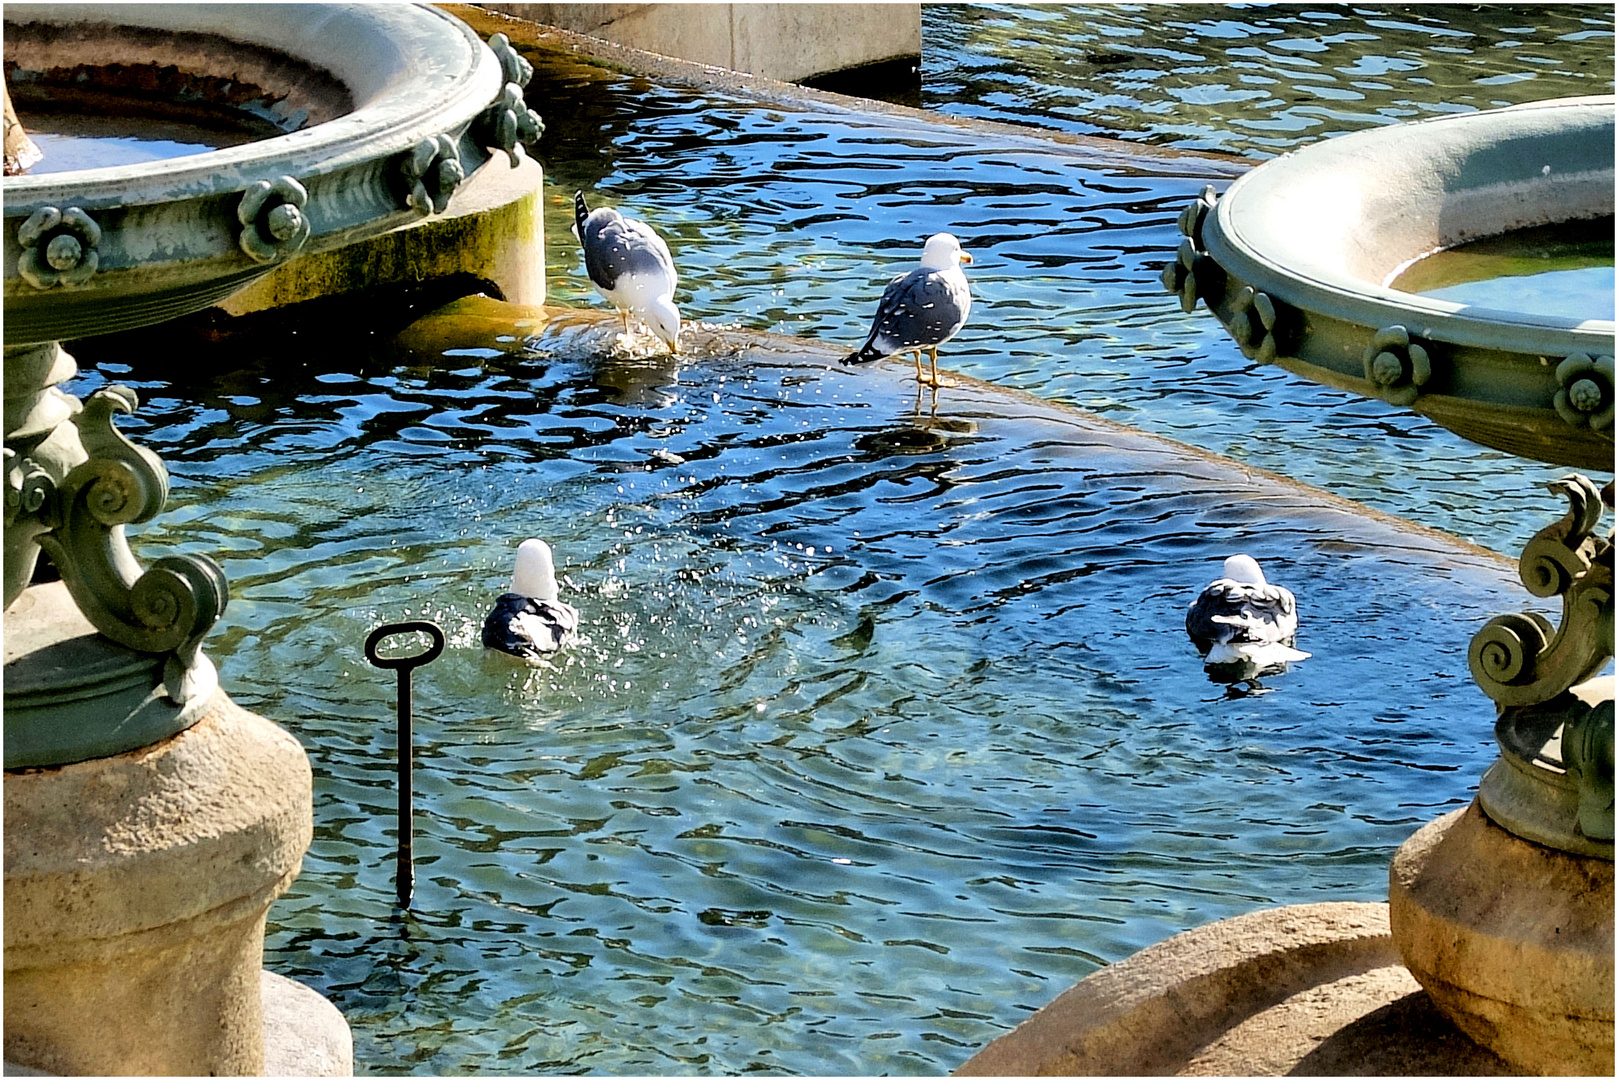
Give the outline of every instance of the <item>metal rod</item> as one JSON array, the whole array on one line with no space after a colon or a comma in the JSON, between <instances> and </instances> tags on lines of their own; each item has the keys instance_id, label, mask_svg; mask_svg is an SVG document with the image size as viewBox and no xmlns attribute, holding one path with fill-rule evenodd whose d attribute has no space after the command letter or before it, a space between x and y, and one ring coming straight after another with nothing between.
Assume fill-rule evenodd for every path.
<instances>
[{"instance_id":1,"label":"metal rod","mask_svg":"<svg viewBox=\"0 0 1618 1080\"><path fill-rule=\"evenodd\" d=\"M398 721L397 754L398 788L396 885L399 907L408 909L413 895L414 880L413 867L413 782L412 669L401 667L398 671L397 708Z\"/></svg>"},{"instance_id":2,"label":"metal rod","mask_svg":"<svg viewBox=\"0 0 1618 1080\"><path fill-rule=\"evenodd\" d=\"M430 662L442 652L446 640L442 629L432 621L417 620L384 625L372 631L365 642L365 656L374 667L397 670L397 738L398 808L396 874L396 892L400 908L408 910L413 896L414 881L413 860L413 725L412 670ZM428 649L414 656L384 657L379 654L378 647L383 640L396 634L426 633L432 639Z\"/></svg>"}]
</instances>

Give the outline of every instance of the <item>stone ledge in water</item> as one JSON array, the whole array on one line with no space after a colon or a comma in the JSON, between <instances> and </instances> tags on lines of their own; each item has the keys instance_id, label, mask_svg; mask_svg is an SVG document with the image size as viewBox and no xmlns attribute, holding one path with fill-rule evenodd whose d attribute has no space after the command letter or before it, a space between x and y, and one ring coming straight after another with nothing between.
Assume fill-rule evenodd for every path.
<instances>
[{"instance_id":1,"label":"stone ledge in water","mask_svg":"<svg viewBox=\"0 0 1618 1080\"><path fill-rule=\"evenodd\" d=\"M955 1075L1513 1075L1513 1069L1470 1042L1439 1016L1399 960L1388 929L1386 904L1330 902L1258 911L1182 933L1090 975L966 1062Z\"/></svg>"}]
</instances>

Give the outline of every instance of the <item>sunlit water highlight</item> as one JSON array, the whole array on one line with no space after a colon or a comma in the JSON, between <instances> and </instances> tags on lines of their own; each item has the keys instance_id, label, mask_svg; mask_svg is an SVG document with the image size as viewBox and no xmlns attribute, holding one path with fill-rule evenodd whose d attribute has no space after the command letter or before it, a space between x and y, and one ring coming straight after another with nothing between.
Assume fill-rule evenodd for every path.
<instances>
[{"instance_id":1,"label":"sunlit water highlight","mask_svg":"<svg viewBox=\"0 0 1618 1080\"><path fill-rule=\"evenodd\" d=\"M314 760L316 838L294 890L273 908L267 962L330 995L353 1023L362 1072L943 1073L1093 968L1188 927L1273 903L1383 897L1388 855L1418 825L1466 801L1492 753L1489 704L1465 676L1467 641L1485 617L1527 605L1507 566L1027 400L969 386L921 396L889 370L837 368L835 348L783 356L719 334L680 366L615 350L593 327L500 328L469 314L411 353L331 343L150 358L80 347L82 395L105 379L135 385L144 404L126 428L163 457L176 481L170 508L138 537L142 558L199 550L221 558L234 598L208 648L234 697L293 729ZM944 364L1214 450L1508 550L1560 509L1533 482L1557 473L1472 447L1411 415L1249 366L1210 317L1182 314L1155 279L1178 239L1173 219L1207 177L1101 169L1058 147L672 89L539 57L533 101L545 114L551 299L600 308L575 260L566 207L575 186L652 219L675 247L689 317L856 346L885 278L913 262L923 235L949 228L974 252L975 315ZM1205 679L1182 630L1184 604L1234 548L1253 552L1300 595L1309 660L1257 696L1231 697ZM365 665L359 645L378 622L425 615L447 628L451 648L417 677L418 910L403 938L390 918L393 795L392 678ZM520 538L550 538L585 636L551 671L489 673L475 636Z\"/></svg>"}]
</instances>

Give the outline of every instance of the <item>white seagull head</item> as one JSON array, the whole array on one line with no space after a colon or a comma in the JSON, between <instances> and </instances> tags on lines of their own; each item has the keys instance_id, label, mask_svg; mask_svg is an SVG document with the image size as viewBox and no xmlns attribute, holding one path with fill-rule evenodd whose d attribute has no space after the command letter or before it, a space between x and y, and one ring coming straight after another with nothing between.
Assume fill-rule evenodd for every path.
<instances>
[{"instance_id":1,"label":"white seagull head","mask_svg":"<svg viewBox=\"0 0 1618 1080\"><path fill-rule=\"evenodd\" d=\"M923 269L934 270L941 270L953 268L963 263L972 263L972 257L962 249L958 240L952 233L940 233L929 237L925 244L920 264Z\"/></svg>"},{"instance_id":2,"label":"white seagull head","mask_svg":"<svg viewBox=\"0 0 1618 1080\"><path fill-rule=\"evenodd\" d=\"M546 542L540 539L527 539L520 544L516 558L516 565L509 591L524 596L555 603L559 595L555 576L552 550Z\"/></svg>"},{"instance_id":3,"label":"white seagull head","mask_svg":"<svg viewBox=\"0 0 1618 1080\"><path fill-rule=\"evenodd\" d=\"M667 344L672 353L679 353L678 338L681 326L681 316L678 308L668 295L660 295L650 299L643 307L637 307L634 312L644 321L657 337Z\"/></svg>"},{"instance_id":4,"label":"white seagull head","mask_svg":"<svg viewBox=\"0 0 1618 1080\"><path fill-rule=\"evenodd\" d=\"M1240 583L1259 586L1268 584L1258 562L1246 554L1239 554L1225 559L1223 566L1223 578Z\"/></svg>"}]
</instances>

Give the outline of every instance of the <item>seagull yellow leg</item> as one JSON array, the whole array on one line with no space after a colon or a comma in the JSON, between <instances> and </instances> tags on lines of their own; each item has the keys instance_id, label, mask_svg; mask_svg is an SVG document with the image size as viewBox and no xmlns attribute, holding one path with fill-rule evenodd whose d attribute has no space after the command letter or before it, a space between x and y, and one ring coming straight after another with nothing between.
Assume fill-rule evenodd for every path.
<instances>
[{"instance_id":1,"label":"seagull yellow leg","mask_svg":"<svg viewBox=\"0 0 1618 1080\"><path fill-rule=\"evenodd\" d=\"M914 360L916 368L916 378L919 385L923 380L923 375L921 363L922 355L922 350L918 349L914 351Z\"/></svg>"}]
</instances>

